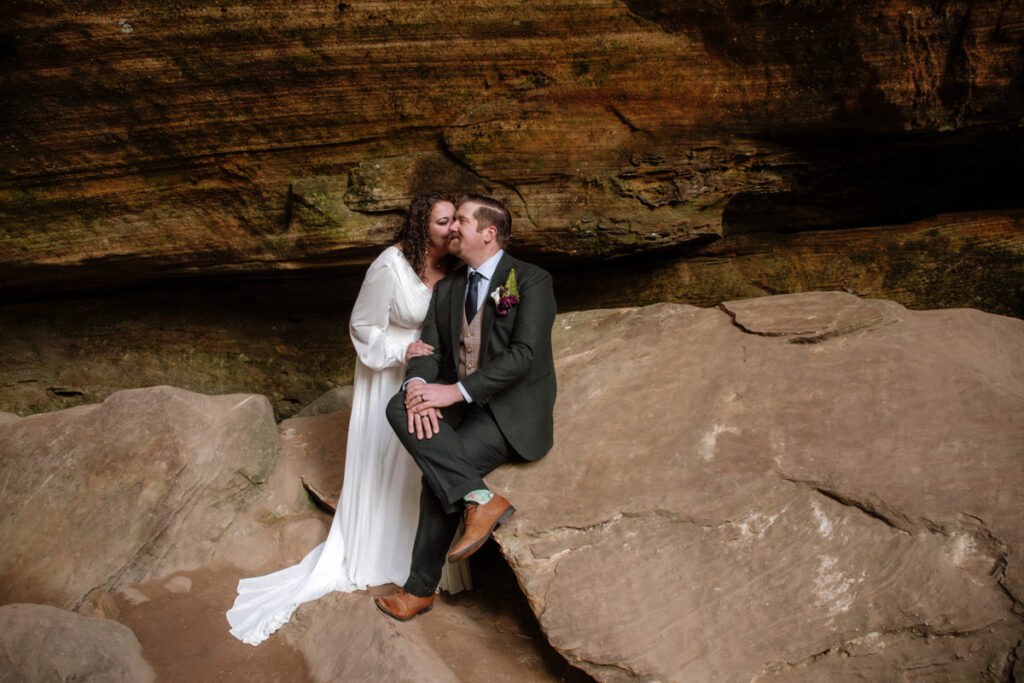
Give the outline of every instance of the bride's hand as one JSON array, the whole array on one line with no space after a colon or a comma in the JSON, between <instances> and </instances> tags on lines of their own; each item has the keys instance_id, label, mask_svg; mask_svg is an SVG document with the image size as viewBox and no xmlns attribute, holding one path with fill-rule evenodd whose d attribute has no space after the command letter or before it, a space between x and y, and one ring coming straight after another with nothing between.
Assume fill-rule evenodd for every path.
<instances>
[{"instance_id":1,"label":"bride's hand","mask_svg":"<svg viewBox=\"0 0 1024 683\"><path fill-rule=\"evenodd\" d=\"M433 347L430 345L425 343L420 340L417 340L409 344L406 351L405 358L405 362L407 363L414 357L419 356L430 355L433 351Z\"/></svg>"}]
</instances>

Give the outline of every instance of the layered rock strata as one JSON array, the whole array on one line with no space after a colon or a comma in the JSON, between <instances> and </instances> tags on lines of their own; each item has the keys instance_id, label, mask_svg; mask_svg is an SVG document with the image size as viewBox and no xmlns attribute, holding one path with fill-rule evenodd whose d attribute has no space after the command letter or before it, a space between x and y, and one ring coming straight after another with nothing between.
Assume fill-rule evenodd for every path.
<instances>
[{"instance_id":1,"label":"layered rock strata","mask_svg":"<svg viewBox=\"0 0 1024 683\"><path fill-rule=\"evenodd\" d=\"M728 0L685 3L585 0L534 5L463 1L427 8L417 3L137 3L131 6L16 0L7 4L0 46L0 409L23 415L101 401L117 390L165 383L204 393L265 393L283 418L350 376L351 356L343 328L365 266L390 238L411 195L433 187L488 192L510 204L518 235L512 249L554 271L562 310L674 301L706 306L737 298L826 288L888 298L913 308L962 307L1024 317L1024 238L1018 177L1024 154L1024 8L1006 0L850 2Z\"/></svg>"},{"instance_id":2,"label":"layered rock strata","mask_svg":"<svg viewBox=\"0 0 1024 683\"><path fill-rule=\"evenodd\" d=\"M457 2L427 7L417 3L154 3L84 6L38 0L13 2L0 43L0 73L4 81L0 255L3 291L85 287L201 273L364 265L388 238L410 195L430 187L487 191L508 202L521 229L520 247L530 254L577 262L702 244L739 233L898 224L939 213L1020 207L1015 175L1022 156L1024 10L1018 3L908 0L881 3L789 1L668 3L592 0L543 4Z\"/></svg>"}]
</instances>

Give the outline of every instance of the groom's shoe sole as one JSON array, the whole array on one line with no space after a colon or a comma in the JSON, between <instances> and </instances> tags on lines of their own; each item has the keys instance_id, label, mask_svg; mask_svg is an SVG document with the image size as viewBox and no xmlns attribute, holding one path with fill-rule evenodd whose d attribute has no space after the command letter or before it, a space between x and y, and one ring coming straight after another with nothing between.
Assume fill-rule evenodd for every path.
<instances>
[{"instance_id":1,"label":"groom's shoe sole","mask_svg":"<svg viewBox=\"0 0 1024 683\"><path fill-rule=\"evenodd\" d=\"M455 550L448 557L448 561L454 563L466 558L476 552L490 537L495 529L509 519L515 511L514 507L509 504L503 497L495 496L492 502L507 506L491 524L484 523L485 532L480 534L478 538L469 538L474 534L478 533L473 522L470 518L473 513L467 511L466 530ZM475 514L486 514L489 503L483 509L477 508ZM465 547L461 544L468 541Z\"/></svg>"},{"instance_id":2,"label":"groom's shoe sole","mask_svg":"<svg viewBox=\"0 0 1024 683\"><path fill-rule=\"evenodd\" d=\"M418 598L402 591L386 598L374 598L374 605L383 613L391 618L401 622L405 622L420 614L424 614L432 609L434 600L433 595L429 600L426 605L418 609L412 608L411 611L402 596L407 596L416 600L423 600L423 598ZM397 613L390 611L383 606L382 602L389 598L393 598L403 603L396 606L406 608L403 612Z\"/></svg>"}]
</instances>

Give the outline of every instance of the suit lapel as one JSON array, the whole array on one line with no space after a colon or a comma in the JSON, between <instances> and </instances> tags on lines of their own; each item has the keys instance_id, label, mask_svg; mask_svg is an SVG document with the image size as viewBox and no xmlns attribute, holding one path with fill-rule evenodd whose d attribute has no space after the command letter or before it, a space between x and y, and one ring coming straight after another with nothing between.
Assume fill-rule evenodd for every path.
<instances>
[{"instance_id":1,"label":"suit lapel","mask_svg":"<svg viewBox=\"0 0 1024 683\"><path fill-rule=\"evenodd\" d=\"M495 306L490 297L491 292L506 283L512 265L510 257L506 251L502 256L488 285L481 313L483 317L481 323L480 362L481 366L485 361L484 355L488 347L488 341L491 329L497 316Z\"/></svg>"},{"instance_id":2,"label":"suit lapel","mask_svg":"<svg viewBox=\"0 0 1024 683\"><path fill-rule=\"evenodd\" d=\"M453 363L453 367L458 368L459 347L461 336L465 297L467 268L461 268L456 275L451 285L449 306L451 338L450 351Z\"/></svg>"}]
</instances>

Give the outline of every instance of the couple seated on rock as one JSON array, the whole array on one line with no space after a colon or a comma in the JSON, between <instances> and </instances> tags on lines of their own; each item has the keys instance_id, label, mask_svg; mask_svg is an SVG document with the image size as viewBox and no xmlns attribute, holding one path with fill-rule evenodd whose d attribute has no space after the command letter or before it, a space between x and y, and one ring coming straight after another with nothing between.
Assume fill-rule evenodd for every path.
<instances>
[{"instance_id":1,"label":"couple seated on rock","mask_svg":"<svg viewBox=\"0 0 1024 683\"><path fill-rule=\"evenodd\" d=\"M357 356L342 496L327 540L294 566L269 575L240 581L236 603L227 614L233 636L255 645L287 621L297 605L335 590L349 591L389 583L403 586L396 594L374 600L381 612L403 621L431 609L439 585L455 592L467 581L463 563L514 510L507 499L488 490L481 477L511 459L539 460L553 443L553 411L556 389L551 343L555 306L551 275L504 252L511 233L511 215L501 203L489 197L467 194L455 201L440 192L416 197L394 242L370 265L353 310L349 329ZM461 519L466 523L462 536L452 545ZM452 255L467 267L451 268Z\"/></svg>"}]
</instances>

